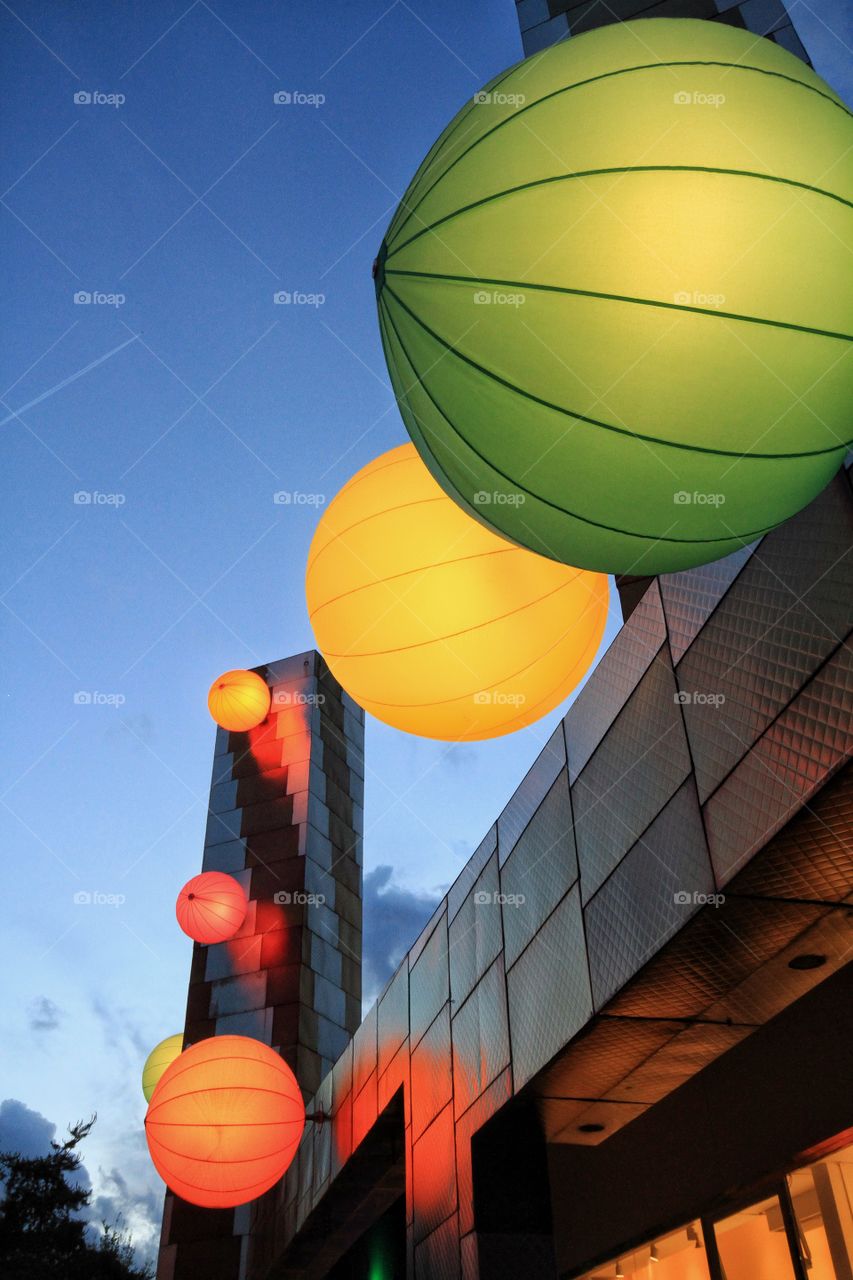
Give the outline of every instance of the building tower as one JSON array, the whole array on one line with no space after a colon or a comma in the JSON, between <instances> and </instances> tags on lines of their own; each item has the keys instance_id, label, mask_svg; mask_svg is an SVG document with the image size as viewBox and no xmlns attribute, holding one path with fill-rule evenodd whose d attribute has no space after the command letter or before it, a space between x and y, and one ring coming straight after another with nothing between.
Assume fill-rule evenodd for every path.
<instances>
[{"instance_id":1,"label":"building tower","mask_svg":"<svg viewBox=\"0 0 853 1280\"><path fill-rule=\"evenodd\" d=\"M271 711L263 724L247 734L217 731L202 870L231 873L243 886L251 902L245 923L233 940L212 946L194 944L184 1031L184 1047L215 1034L244 1034L276 1048L294 1071L306 1099L314 1093L348 1043L361 1019L361 921L364 715L333 678L319 655L312 651L256 669L271 689ZM158 1280L237 1280L245 1275L249 1227L248 1206L233 1210L198 1209L167 1192L157 1275Z\"/></svg>"}]
</instances>

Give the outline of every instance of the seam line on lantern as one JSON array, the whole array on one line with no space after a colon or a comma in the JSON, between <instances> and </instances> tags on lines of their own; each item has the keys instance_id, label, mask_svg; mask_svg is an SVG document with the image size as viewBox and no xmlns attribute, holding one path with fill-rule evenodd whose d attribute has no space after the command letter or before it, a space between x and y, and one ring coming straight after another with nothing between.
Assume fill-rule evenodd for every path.
<instances>
[{"instance_id":1,"label":"seam line on lantern","mask_svg":"<svg viewBox=\"0 0 853 1280\"><path fill-rule=\"evenodd\" d=\"M324 655L335 659L352 660L385 656L446 642L503 621L536 606L571 586L576 585L576 579L572 579L568 582L564 582L535 599L499 615L454 632L435 636L413 644L396 646L391 649L358 653L337 653L328 650Z\"/></svg>"},{"instance_id":2,"label":"seam line on lantern","mask_svg":"<svg viewBox=\"0 0 853 1280\"><path fill-rule=\"evenodd\" d=\"M388 252L385 266L395 256L422 236L451 220L473 210L517 193L560 182L600 176L642 173L698 173L725 176L746 177L801 189L833 200L853 210L853 201L835 193L797 180L746 170L712 166L684 165L639 165L600 168L554 175L526 182L481 198L444 215L415 233L411 237Z\"/></svg>"},{"instance_id":3,"label":"seam line on lantern","mask_svg":"<svg viewBox=\"0 0 853 1280\"><path fill-rule=\"evenodd\" d=\"M430 563L367 582L343 592L317 605L313 612L309 611L309 620L313 622L314 617L323 609L353 595L373 587L384 585L385 583L416 574L420 574L466 562L525 550L517 545L507 545L507 546L456 558L452 560ZM380 511L377 516L386 514ZM479 526L485 532L485 526Z\"/></svg>"},{"instance_id":4,"label":"seam line on lantern","mask_svg":"<svg viewBox=\"0 0 853 1280\"><path fill-rule=\"evenodd\" d=\"M381 462L381 465L376 465L385 456L380 454L380 457L368 463L346 481L335 497L340 497L358 484L370 480L373 476L390 467L401 465L411 461L410 456L391 458ZM393 446L389 453L395 452L407 446L403 445ZM306 568L310 566L310 559ZM316 554L320 554L321 548Z\"/></svg>"},{"instance_id":5,"label":"seam line on lantern","mask_svg":"<svg viewBox=\"0 0 853 1280\"><path fill-rule=\"evenodd\" d=\"M476 285L495 285L563 295L584 297L689 313L711 318L716 317L834 339L853 343L853 335L835 331L819 329L790 322L732 312L646 298L640 298L563 286L524 281L454 275L449 273L428 272L400 268L387 271L386 275L455 282Z\"/></svg>"},{"instance_id":6,"label":"seam line on lantern","mask_svg":"<svg viewBox=\"0 0 853 1280\"><path fill-rule=\"evenodd\" d=\"M340 538L344 536L354 529L382 515L389 514L396 511L402 511L414 506L421 506L446 500L447 495L442 492L434 497L419 499L375 512L365 516L333 534L306 564L306 576L322 554ZM411 457L399 461L412 462ZM337 496L341 496L340 492Z\"/></svg>"},{"instance_id":7,"label":"seam line on lantern","mask_svg":"<svg viewBox=\"0 0 853 1280\"><path fill-rule=\"evenodd\" d=\"M405 192L388 226L384 239L386 244L396 234L398 221L402 210L407 214L418 206L410 206L409 197L416 198L414 189L419 173L423 172L422 177L427 177L426 168L436 160L442 147L449 143L451 137L461 125L469 121L474 108L477 104L473 97L465 106L461 107L455 119L446 128L447 138L442 133L434 142L420 164L417 171ZM491 93L497 88L522 64L518 62L513 64L487 84Z\"/></svg>"},{"instance_id":8,"label":"seam line on lantern","mask_svg":"<svg viewBox=\"0 0 853 1280\"><path fill-rule=\"evenodd\" d=\"M480 143L500 129L516 120L528 111L544 103L571 91L604 80L639 71L671 69L677 67L723 67L729 70L742 70L781 79L814 93L849 116L853 114L847 107L815 86L783 73L745 64L724 62L715 60L685 60L662 63L641 64L631 67L625 67L564 86L530 103L525 103L518 111L498 122L474 141L466 150L458 154L418 199L417 203L399 225L395 234L399 234L420 205L456 165ZM419 177L417 173L403 197L404 201Z\"/></svg>"},{"instance_id":9,"label":"seam line on lantern","mask_svg":"<svg viewBox=\"0 0 853 1280\"><path fill-rule=\"evenodd\" d=\"M517 386L459 351L432 329L408 307L406 303L389 286L388 291L401 308L427 333L449 352L485 376L524 398L571 418L635 439L693 453L725 456L740 459L783 459L787 460L831 454L850 447L853 440L840 441L838 445L816 450L791 453L752 453L741 450L727 450L688 444L633 431L560 406ZM610 295L587 294L579 290L557 289L552 286L517 285L518 287L539 289L599 298L603 300L620 301L662 308L672 308L675 304L656 303ZM492 281L479 281L472 279L471 283L514 284L518 282ZM698 314L727 316L727 312L700 312ZM394 272L395 275L416 275L422 273ZM775 325L780 322L756 321L768 325ZM827 335L851 340L843 335ZM467 279L460 277L446 277L458 280ZM805 330L814 334L820 331Z\"/></svg>"},{"instance_id":10,"label":"seam line on lantern","mask_svg":"<svg viewBox=\"0 0 853 1280\"><path fill-rule=\"evenodd\" d=\"M682 547L709 543L723 546L734 541L738 546L729 546L724 555L743 546L771 531L777 525L770 525L753 533L735 534L725 538L685 539L671 538L661 534L636 533L630 530L608 525L572 511L531 490L509 476L499 468L467 439L445 413L425 383L420 383L424 391L455 437L467 448L498 475L516 492L520 491L563 515L567 516L580 522L624 536L646 540L669 542ZM411 359L387 307L388 321L391 325L408 363L413 368ZM455 500L461 502L464 507L470 505L454 484ZM424 428L414 410L407 404L409 410L424 434ZM551 558L555 558L551 552L540 552ZM447 448L446 442L441 441L442 445Z\"/></svg>"},{"instance_id":11,"label":"seam line on lantern","mask_svg":"<svg viewBox=\"0 0 853 1280\"><path fill-rule=\"evenodd\" d=\"M526 710L499 722L498 727L510 724L549 700L555 690L565 681L570 680L576 669L581 668L581 676L585 673L601 642L606 625L606 610L601 626L595 629L598 633L594 645L592 636L587 642L581 654L542 699ZM455 697L426 703L398 703L384 702L379 699L364 697L369 706L403 710L441 707L472 698L480 689L475 689ZM543 661L562 643L568 638L572 627L559 636L545 653L537 655L532 661L512 673L490 682L490 687L495 688L517 678ZM577 686L571 685L566 696Z\"/></svg>"}]
</instances>

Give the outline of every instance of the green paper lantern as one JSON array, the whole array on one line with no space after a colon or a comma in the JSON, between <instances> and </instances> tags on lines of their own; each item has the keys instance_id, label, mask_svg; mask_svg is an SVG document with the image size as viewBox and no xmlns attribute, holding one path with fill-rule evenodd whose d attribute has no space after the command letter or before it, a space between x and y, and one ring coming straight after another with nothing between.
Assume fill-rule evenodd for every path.
<instances>
[{"instance_id":1,"label":"green paper lantern","mask_svg":"<svg viewBox=\"0 0 853 1280\"><path fill-rule=\"evenodd\" d=\"M541 554L590 570L637 574L673 571L712 561L759 537L812 500L840 467L851 433L853 305L853 117L835 93L806 65L774 43L728 25L685 19L649 19L617 24L565 41L509 69L466 105L433 146L399 204L374 267L382 340L397 400L411 438L438 482L467 510L500 534Z\"/></svg>"}]
</instances>

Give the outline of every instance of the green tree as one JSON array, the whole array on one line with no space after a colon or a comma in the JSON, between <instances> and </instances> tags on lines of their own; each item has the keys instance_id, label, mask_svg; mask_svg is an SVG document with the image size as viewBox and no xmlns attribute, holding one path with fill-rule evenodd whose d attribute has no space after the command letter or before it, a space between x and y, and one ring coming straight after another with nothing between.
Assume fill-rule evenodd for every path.
<instances>
[{"instance_id":1,"label":"green tree","mask_svg":"<svg viewBox=\"0 0 853 1280\"><path fill-rule=\"evenodd\" d=\"M74 1177L80 1169L81 1157L77 1149L95 1124L96 1117L69 1127L69 1138L62 1143L51 1142L51 1153L37 1157L26 1157L17 1152L0 1152L0 1181L4 1198L0 1204L0 1268L4 1280L151 1280L151 1268L137 1268L130 1239L117 1224L103 1224L103 1232L94 1243L86 1233L87 1221L79 1215L90 1205L91 1191L79 1186Z\"/></svg>"}]
</instances>

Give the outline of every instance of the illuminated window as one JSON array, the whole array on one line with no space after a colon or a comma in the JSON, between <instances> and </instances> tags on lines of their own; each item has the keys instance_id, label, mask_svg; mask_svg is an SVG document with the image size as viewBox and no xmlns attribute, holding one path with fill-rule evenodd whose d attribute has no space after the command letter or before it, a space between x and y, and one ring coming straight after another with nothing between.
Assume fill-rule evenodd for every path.
<instances>
[{"instance_id":1,"label":"illuminated window","mask_svg":"<svg viewBox=\"0 0 853 1280\"><path fill-rule=\"evenodd\" d=\"M726 1280L796 1280L780 1199L774 1195L730 1215L715 1223L714 1228L720 1260Z\"/></svg>"},{"instance_id":2,"label":"illuminated window","mask_svg":"<svg viewBox=\"0 0 853 1280\"><path fill-rule=\"evenodd\" d=\"M848 1148L806 1168L798 1170L788 1177L788 1183L798 1230L800 1251L809 1280L833 1280L853 1274L853 1148Z\"/></svg>"},{"instance_id":3,"label":"illuminated window","mask_svg":"<svg viewBox=\"0 0 853 1280\"><path fill-rule=\"evenodd\" d=\"M802 1280L849 1280L853 1275L853 1145L780 1179L777 1192L712 1220L704 1218L617 1255L583 1274L578 1280Z\"/></svg>"},{"instance_id":4,"label":"illuminated window","mask_svg":"<svg viewBox=\"0 0 853 1280\"><path fill-rule=\"evenodd\" d=\"M701 1225L697 1222L662 1236L636 1249L626 1251L621 1256L586 1273L581 1280L709 1280L709 1273L703 1242Z\"/></svg>"}]
</instances>

